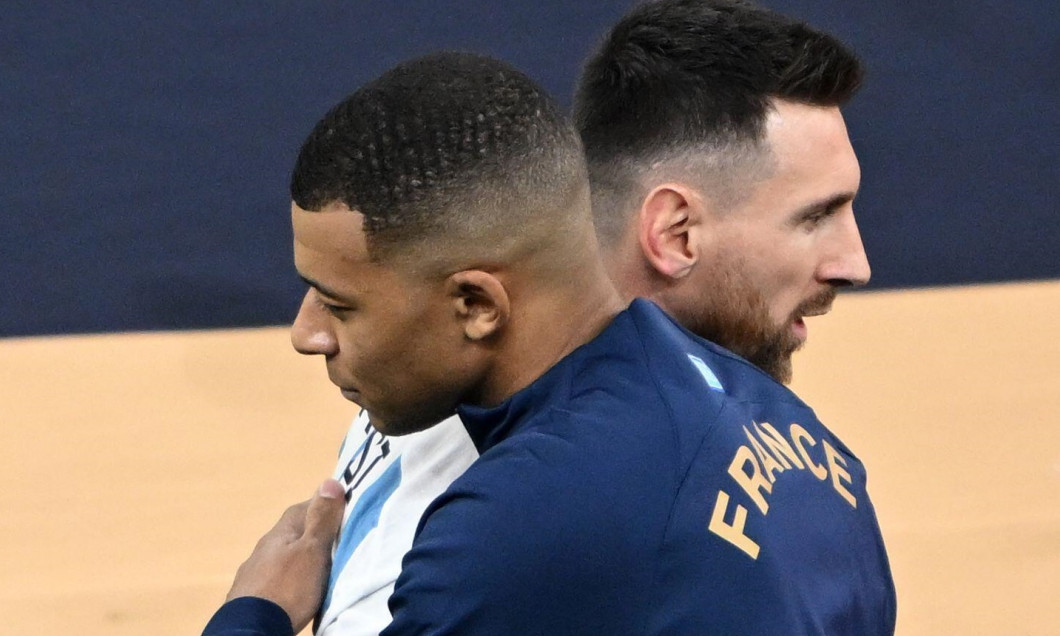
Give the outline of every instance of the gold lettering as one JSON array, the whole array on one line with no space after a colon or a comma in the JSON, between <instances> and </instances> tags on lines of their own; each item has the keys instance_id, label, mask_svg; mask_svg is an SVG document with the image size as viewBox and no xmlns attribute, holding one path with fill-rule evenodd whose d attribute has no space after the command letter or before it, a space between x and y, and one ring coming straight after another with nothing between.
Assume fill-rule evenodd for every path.
<instances>
[{"instance_id":1,"label":"gold lettering","mask_svg":"<svg viewBox=\"0 0 1060 636\"><path fill-rule=\"evenodd\" d=\"M743 551L752 558L756 560L760 548L756 543L744 534L747 513L747 509L741 505L737 504L731 525L724 521L730 498L726 492L719 490L717 499L711 517L709 525L709 530Z\"/></svg>"},{"instance_id":2,"label":"gold lettering","mask_svg":"<svg viewBox=\"0 0 1060 636\"><path fill-rule=\"evenodd\" d=\"M737 483L747 494L763 514L768 513L768 504L760 491L763 490L767 493L771 493L772 483L764 477L758 462L750 449L746 446L740 446L737 451L729 467L728 472ZM749 473L743 468L749 464L751 468Z\"/></svg>"},{"instance_id":3,"label":"gold lettering","mask_svg":"<svg viewBox=\"0 0 1060 636\"><path fill-rule=\"evenodd\" d=\"M843 457L831 446L827 440L823 440L822 442L832 478L832 484L835 489L852 507L857 508L857 503L856 499L848 489L841 484L841 480L851 484L851 479L849 474L845 468L846 463Z\"/></svg>"},{"instance_id":4,"label":"gold lettering","mask_svg":"<svg viewBox=\"0 0 1060 636\"><path fill-rule=\"evenodd\" d=\"M745 425L743 429L749 441L763 468L763 472L770 482L775 483L776 479L774 473L779 472L783 472L785 469L770 452L765 449L755 436L754 437Z\"/></svg>"},{"instance_id":5,"label":"gold lettering","mask_svg":"<svg viewBox=\"0 0 1060 636\"><path fill-rule=\"evenodd\" d=\"M804 469L803 463L799 458L796 452L786 438L768 422L764 422L760 424L754 423L755 429L759 436L766 445L773 453L776 458L788 469L792 468L792 465L800 469Z\"/></svg>"},{"instance_id":6,"label":"gold lettering","mask_svg":"<svg viewBox=\"0 0 1060 636\"><path fill-rule=\"evenodd\" d=\"M802 426L794 422L789 430L798 453L814 475L820 480L824 480L828 475L828 471L824 466L814 463L809 455L804 442L808 442L810 446L815 446L816 442Z\"/></svg>"}]
</instances>

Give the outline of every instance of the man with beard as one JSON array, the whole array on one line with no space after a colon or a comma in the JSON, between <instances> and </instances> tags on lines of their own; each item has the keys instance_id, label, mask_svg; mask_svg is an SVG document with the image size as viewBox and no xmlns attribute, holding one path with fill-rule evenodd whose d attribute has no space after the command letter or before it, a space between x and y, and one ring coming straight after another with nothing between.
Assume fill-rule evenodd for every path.
<instances>
[{"instance_id":1,"label":"man with beard","mask_svg":"<svg viewBox=\"0 0 1060 636\"><path fill-rule=\"evenodd\" d=\"M858 166L838 108L857 90L862 74L857 59L834 39L774 13L739 2L666 0L641 6L619 23L587 64L576 95L576 120L589 163L596 231L610 275L626 297L649 297L691 330L739 354L782 382L791 380L791 355L806 339L805 317L827 312L838 288L866 283L870 272L851 207L859 184ZM460 419L453 417L425 431L398 437L379 434L362 413L345 442L337 474L348 502L318 627L318 634L377 634L391 622L387 602L424 509L479 456ZM735 506L715 506L722 516L709 523L716 535L725 534L748 555L758 550L736 531ZM328 354L297 322L292 336L301 353ZM893 587L890 605L875 618L885 633L893 625ZM806 460L820 480L827 462ZM832 473L838 493L849 495L839 473ZM765 444L784 444L755 432L746 434ZM768 450L759 456L772 483ZM764 495L754 501L759 510L769 510Z\"/></svg>"},{"instance_id":2,"label":"man with beard","mask_svg":"<svg viewBox=\"0 0 1060 636\"><path fill-rule=\"evenodd\" d=\"M583 140L590 169L595 225L611 275L626 296L651 298L693 332L738 353L785 384L791 379L791 357L808 335L803 318L827 312L838 289L867 283L871 273L851 207L860 181L859 167L839 109L857 90L863 73L858 59L838 41L778 15L738 1L666 0L643 5L616 25L584 70L575 98L575 120Z\"/></svg>"}]
</instances>

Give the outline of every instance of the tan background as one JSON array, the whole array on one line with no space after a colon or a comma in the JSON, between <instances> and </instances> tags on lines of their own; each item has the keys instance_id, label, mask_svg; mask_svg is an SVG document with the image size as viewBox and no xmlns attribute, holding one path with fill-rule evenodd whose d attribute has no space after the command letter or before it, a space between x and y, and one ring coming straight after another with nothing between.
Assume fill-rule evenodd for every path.
<instances>
[{"instance_id":1,"label":"tan background","mask_svg":"<svg viewBox=\"0 0 1060 636\"><path fill-rule=\"evenodd\" d=\"M197 635L224 595L234 570L287 504L306 497L330 471L339 442L355 411L328 383L320 361L301 358L290 349L285 328L249 330L0 340L0 614L4 633L40 635ZM1060 281L948 289L866 293L841 298L830 316L812 320L810 346L797 357L795 389L865 462L899 591L899 634L1060 634L1060 337Z\"/></svg>"}]
</instances>

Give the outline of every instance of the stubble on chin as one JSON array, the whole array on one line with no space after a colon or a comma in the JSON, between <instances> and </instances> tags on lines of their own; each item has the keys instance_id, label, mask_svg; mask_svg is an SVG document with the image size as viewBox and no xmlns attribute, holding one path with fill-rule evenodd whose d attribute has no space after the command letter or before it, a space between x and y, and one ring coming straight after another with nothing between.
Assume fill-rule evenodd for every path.
<instances>
[{"instance_id":1,"label":"stubble on chin","mask_svg":"<svg viewBox=\"0 0 1060 636\"><path fill-rule=\"evenodd\" d=\"M791 326L795 320L808 314L821 313L829 309L837 293L834 288L828 288L798 306L783 324L777 325L771 318L768 304L735 264L726 269L716 268L712 284L695 298L668 308L677 320L692 332L729 350L750 362L782 384L790 383L793 375L792 356L805 343L792 332Z\"/></svg>"},{"instance_id":2,"label":"stubble on chin","mask_svg":"<svg viewBox=\"0 0 1060 636\"><path fill-rule=\"evenodd\" d=\"M677 309L672 312L677 320L690 331L738 355L755 365L781 383L789 382L792 374L791 355L801 344L786 327L778 329L771 322L767 309L743 298L730 298L726 300L714 296L696 312Z\"/></svg>"}]
</instances>

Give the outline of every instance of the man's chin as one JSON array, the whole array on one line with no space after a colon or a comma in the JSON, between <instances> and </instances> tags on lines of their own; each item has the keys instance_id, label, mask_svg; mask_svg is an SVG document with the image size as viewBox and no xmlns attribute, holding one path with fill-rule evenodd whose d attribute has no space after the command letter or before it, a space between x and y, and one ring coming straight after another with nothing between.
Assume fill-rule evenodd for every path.
<instances>
[{"instance_id":1,"label":"man's chin","mask_svg":"<svg viewBox=\"0 0 1060 636\"><path fill-rule=\"evenodd\" d=\"M791 383L793 376L793 367L790 356L789 356L778 362L775 370L769 373L776 381L785 386Z\"/></svg>"},{"instance_id":2,"label":"man's chin","mask_svg":"<svg viewBox=\"0 0 1060 636\"><path fill-rule=\"evenodd\" d=\"M376 430L385 435L395 437L416 433L425 430L442 421L445 417L434 418L399 416L389 416L366 408L369 419L369 422Z\"/></svg>"},{"instance_id":3,"label":"man's chin","mask_svg":"<svg viewBox=\"0 0 1060 636\"><path fill-rule=\"evenodd\" d=\"M786 365L782 362L777 360L748 359L752 364L781 384L787 384L790 380L791 373L790 369L790 365Z\"/></svg>"},{"instance_id":4,"label":"man's chin","mask_svg":"<svg viewBox=\"0 0 1060 636\"><path fill-rule=\"evenodd\" d=\"M744 356L747 360L780 383L786 385L791 382L793 373L792 356L802 346L802 342L792 338L785 332L775 332L771 337L760 340L749 347Z\"/></svg>"}]
</instances>

